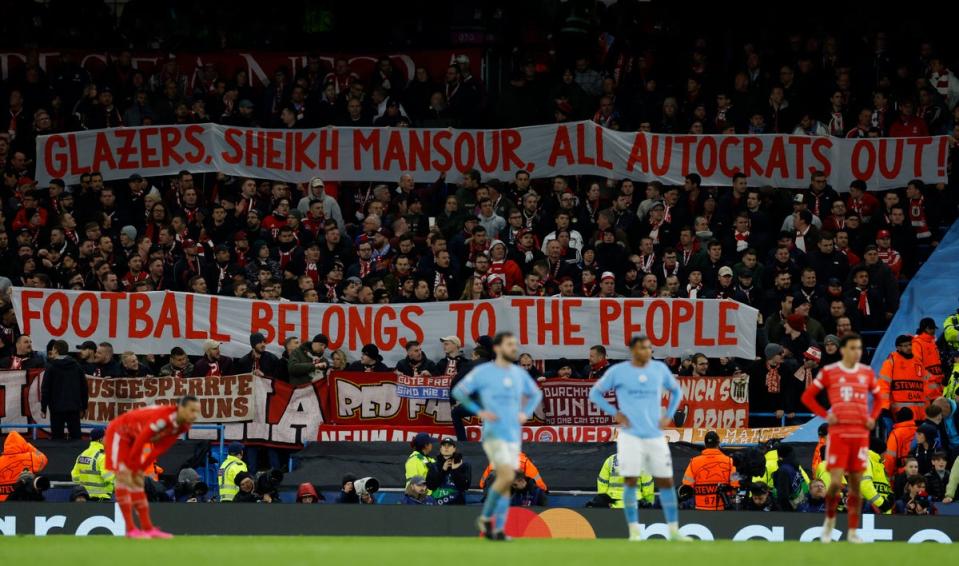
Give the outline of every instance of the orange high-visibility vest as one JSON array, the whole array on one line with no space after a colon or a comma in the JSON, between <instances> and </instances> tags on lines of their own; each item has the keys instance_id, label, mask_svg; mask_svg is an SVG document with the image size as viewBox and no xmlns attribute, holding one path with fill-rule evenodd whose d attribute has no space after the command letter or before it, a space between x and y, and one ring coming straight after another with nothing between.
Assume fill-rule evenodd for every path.
<instances>
[{"instance_id":1,"label":"orange high-visibility vest","mask_svg":"<svg viewBox=\"0 0 959 566\"><path fill-rule=\"evenodd\" d=\"M887 449L884 455L884 465L887 475L891 476L902 471L905 459L909 454L911 446L916 434L917 427L915 421L909 421L896 423L887 440Z\"/></svg>"},{"instance_id":2,"label":"orange high-visibility vest","mask_svg":"<svg viewBox=\"0 0 959 566\"><path fill-rule=\"evenodd\" d=\"M915 356L909 360L897 352L893 352L883 363L880 370L879 383L881 392L879 401L881 408L888 409L894 414L903 407L909 408L913 413L915 419L925 419L925 409L929 403L927 396L927 383L930 379L929 375Z\"/></svg>"},{"instance_id":3,"label":"orange high-visibility vest","mask_svg":"<svg viewBox=\"0 0 959 566\"><path fill-rule=\"evenodd\" d=\"M35 447L27 442L18 432L14 431L8 434L4 442L3 451L0 455L0 502L5 501L13 490L21 474L26 470L36 474L43 470L48 462L47 457Z\"/></svg>"},{"instance_id":4,"label":"orange high-visibility vest","mask_svg":"<svg viewBox=\"0 0 959 566\"><path fill-rule=\"evenodd\" d=\"M713 448L707 448L699 455L691 459L684 473L683 484L693 487L695 494L695 509L700 510L725 510L724 500L719 495L719 487L722 485L738 487L738 480L734 480L732 476L735 470L732 458L724 454L721 450Z\"/></svg>"},{"instance_id":5,"label":"orange high-visibility vest","mask_svg":"<svg viewBox=\"0 0 959 566\"><path fill-rule=\"evenodd\" d=\"M544 491L548 491L547 486L541 476L539 471L533 462L521 451L518 470L522 472L529 480L533 481L538 487ZM488 465L483 473L479 483L480 488L484 489L488 478L492 470L492 466Z\"/></svg>"},{"instance_id":6,"label":"orange high-visibility vest","mask_svg":"<svg viewBox=\"0 0 959 566\"><path fill-rule=\"evenodd\" d=\"M927 387L926 396L931 400L941 396L942 386L944 377L941 359L935 340L934 336L923 333L913 337L913 351L914 357L930 375L931 379L927 383Z\"/></svg>"}]
</instances>

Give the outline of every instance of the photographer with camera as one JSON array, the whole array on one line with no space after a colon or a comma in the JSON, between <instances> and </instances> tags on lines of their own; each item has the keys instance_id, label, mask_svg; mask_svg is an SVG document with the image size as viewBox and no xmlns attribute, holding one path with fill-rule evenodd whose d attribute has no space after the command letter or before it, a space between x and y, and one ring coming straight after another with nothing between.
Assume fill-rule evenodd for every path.
<instances>
[{"instance_id":1,"label":"photographer with camera","mask_svg":"<svg viewBox=\"0 0 959 566\"><path fill-rule=\"evenodd\" d=\"M206 483L201 481L198 473L192 468L182 468L179 473L177 482L173 489L173 497L176 502L197 503L208 502L207 495L209 491L209 487Z\"/></svg>"},{"instance_id":2,"label":"photographer with camera","mask_svg":"<svg viewBox=\"0 0 959 566\"><path fill-rule=\"evenodd\" d=\"M440 443L439 455L433 463L428 466L428 472L426 478L426 485L431 491L436 505L466 505L466 495L471 483L471 467L469 463L463 461L463 455L457 451L456 441L450 438L445 438Z\"/></svg>"},{"instance_id":3,"label":"photographer with camera","mask_svg":"<svg viewBox=\"0 0 959 566\"><path fill-rule=\"evenodd\" d=\"M39 502L45 501L44 492L51 488L50 480L44 476L39 476L25 469L19 477L6 501L16 501Z\"/></svg>"},{"instance_id":4,"label":"photographer with camera","mask_svg":"<svg viewBox=\"0 0 959 566\"><path fill-rule=\"evenodd\" d=\"M341 491L335 502L339 504L376 504L375 500L373 496L379 489L379 483L377 479L372 477L366 477L358 479L352 474L346 474L343 478L341 484Z\"/></svg>"},{"instance_id":5,"label":"photographer with camera","mask_svg":"<svg viewBox=\"0 0 959 566\"><path fill-rule=\"evenodd\" d=\"M255 491L259 498L260 502L267 503L280 503L279 488L285 475L281 470L275 469L271 469L264 471L258 472L255 477Z\"/></svg>"},{"instance_id":6,"label":"photographer with camera","mask_svg":"<svg viewBox=\"0 0 959 566\"><path fill-rule=\"evenodd\" d=\"M935 508L931 503L926 491L926 481L924 477L919 475L914 475L909 477L906 482L905 493L902 499L896 502L896 514L913 515L929 515L935 513Z\"/></svg>"},{"instance_id":7,"label":"photographer with camera","mask_svg":"<svg viewBox=\"0 0 959 566\"><path fill-rule=\"evenodd\" d=\"M234 479L234 481L239 490L230 502L237 503L257 503L260 499L254 491L255 485L255 481L253 475L248 472L239 472Z\"/></svg>"}]
</instances>

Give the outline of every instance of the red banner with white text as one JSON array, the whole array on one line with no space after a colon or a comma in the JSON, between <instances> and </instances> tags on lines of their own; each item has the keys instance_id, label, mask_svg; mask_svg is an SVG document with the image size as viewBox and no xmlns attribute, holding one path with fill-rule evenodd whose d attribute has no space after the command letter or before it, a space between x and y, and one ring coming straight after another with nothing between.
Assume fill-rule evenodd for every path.
<instances>
[{"instance_id":1,"label":"red banner with white text","mask_svg":"<svg viewBox=\"0 0 959 566\"><path fill-rule=\"evenodd\" d=\"M111 342L117 352L127 350L140 354L166 354L177 345L192 355L203 355L202 344L207 338L220 341L222 354L236 358L250 352L248 337L255 332L263 333L271 350L279 353L286 338L293 336L305 341L321 331L330 338L330 349L344 349L351 359L358 359L364 344L375 344L388 364L406 357L405 343L418 340L429 358L438 360L443 354L439 337L454 334L468 347L474 346L478 337L508 330L516 335L523 351L538 359L583 359L591 345L604 344L611 358L626 358L630 337L644 333L650 338L657 357L680 356L691 350L713 357L755 357L756 309L734 301L709 299L553 298L511 296L493 300L373 305L279 302L176 292L118 293L20 288L12 290L12 302L21 330L39 344L57 339Z\"/></svg>"},{"instance_id":2,"label":"red banner with white text","mask_svg":"<svg viewBox=\"0 0 959 566\"><path fill-rule=\"evenodd\" d=\"M86 131L42 136L37 140L37 177L42 185L57 177L74 184L84 172L100 171L106 180L124 179L135 173L147 176L171 175L183 169L302 183L317 175L332 181L394 181L407 172L418 182L433 182L442 174L455 183L467 170L478 169L483 177L510 181L520 168L539 178L557 175L595 175L681 185L687 173L700 173L705 185L729 185L734 174L743 172L752 184L806 189L814 171L823 171L832 187L845 192L852 180L863 179L872 190L901 187L915 177L931 183L945 181L949 136L850 139L796 135L677 135L613 131L587 121L497 130L469 130L394 128L327 128L292 130L253 129L212 124L173 125Z\"/></svg>"},{"instance_id":3,"label":"red banner with white text","mask_svg":"<svg viewBox=\"0 0 959 566\"><path fill-rule=\"evenodd\" d=\"M295 447L317 439L328 400L326 381L298 386L275 380L247 375L181 378L165 377L123 378L100 378L88 376L89 401L84 423L105 425L116 416L142 406L171 403L184 394L194 394L200 398L201 408L200 424L224 424L224 439L283 447ZM42 370L0 371L0 424L47 424L47 419L41 416L40 390L43 376ZM193 429L188 434L189 439L218 439L217 430Z\"/></svg>"}]
</instances>

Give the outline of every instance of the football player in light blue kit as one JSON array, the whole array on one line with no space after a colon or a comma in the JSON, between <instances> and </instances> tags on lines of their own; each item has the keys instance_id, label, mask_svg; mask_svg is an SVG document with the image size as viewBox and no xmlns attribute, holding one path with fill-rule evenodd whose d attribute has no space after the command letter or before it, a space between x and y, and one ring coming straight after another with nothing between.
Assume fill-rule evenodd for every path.
<instances>
[{"instance_id":1,"label":"football player in light blue kit","mask_svg":"<svg viewBox=\"0 0 959 566\"><path fill-rule=\"evenodd\" d=\"M487 496L478 525L484 536L491 540L509 540L503 532L511 500L511 487L519 461L521 446L521 427L533 413L542 399L542 393L527 371L515 364L518 358L518 345L514 334L505 332L496 335L492 341L496 360L476 366L453 389L451 394L461 405L481 418L483 422L483 447L495 474L495 479ZM479 396L478 404L471 397L475 394Z\"/></svg>"},{"instance_id":2,"label":"football player in light blue kit","mask_svg":"<svg viewBox=\"0 0 959 566\"><path fill-rule=\"evenodd\" d=\"M637 478L644 471L653 476L665 517L669 527L670 540L689 540L678 531L678 501L673 485L673 472L669 447L661 429L667 425L678 407L682 397L680 385L668 367L663 363L652 359L651 341L641 334L630 341L631 359L611 366L590 391L589 399L605 413L613 416L617 424L621 425L617 441L620 470L625 482L623 500L630 540L640 540L641 534L638 519L637 490ZM664 416L661 405L662 394L664 390L670 393L669 403ZM615 390L618 409L605 399L604 394Z\"/></svg>"}]
</instances>

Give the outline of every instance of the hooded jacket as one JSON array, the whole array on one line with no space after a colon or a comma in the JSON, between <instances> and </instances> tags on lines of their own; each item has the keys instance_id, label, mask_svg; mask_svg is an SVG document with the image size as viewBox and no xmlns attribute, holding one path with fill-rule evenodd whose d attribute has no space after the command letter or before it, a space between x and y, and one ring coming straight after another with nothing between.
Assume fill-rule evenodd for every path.
<instances>
[{"instance_id":1,"label":"hooded jacket","mask_svg":"<svg viewBox=\"0 0 959 566\"><path fill-rule=\"evenodd\" d=\"M304 482L299 485L296 496L296 503L303 503L302 499L306 496L312 496L314 500L313 503L318 503L321 499L312 483Z\"/></svg>"},{"instance_id":2,"label":"hooded jacket","mask_svg":"<svg viewBox=\"0 0 959 566\"><path fill-rule=\"evenodd\" d=\"M3 451L0 455L0 502L5 501L12 491L20 475L25 469L32 473L36 474L43 470L48 462L47 457L23 438L19 433L14 431L9 433L4 442Z\"/></svg>"},{"instance_id":3,"label":"hooded jacket","mask_svg":"<svg viewBox=\"0 0 959 566\"><path fill-rule=\"evenodd\" d=\"M70 357L64 356L50 361L44 374L41 389L41 406L43 411L61 412L82 411L87 410L88 398L88 387L85 375L78 362Z\"/></svg>"}]
</instances>

